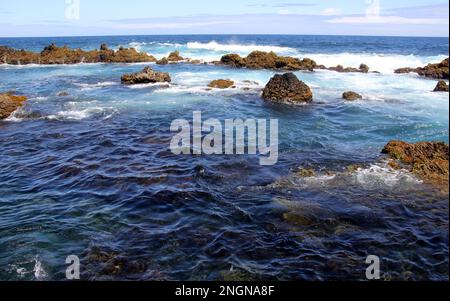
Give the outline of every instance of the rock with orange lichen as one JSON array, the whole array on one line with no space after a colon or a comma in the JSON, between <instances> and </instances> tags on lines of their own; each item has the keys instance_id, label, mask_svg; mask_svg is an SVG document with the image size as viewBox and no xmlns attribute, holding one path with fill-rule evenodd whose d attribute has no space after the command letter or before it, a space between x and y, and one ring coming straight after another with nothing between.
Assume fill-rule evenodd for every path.
<instances>
[{"instance_id":1,"label":"rock with orange lichen","mask_svg":"<svg viewBox=\"0 0 450 301\"><path fill-rule=\"evenodd\" d=\"M449 145L442 142L421 142L413 144L401 141L390 141L384 148L382 152L389 155L392 158L407 166L410 170L412 172L422 179L432 184L448 186L449 180Z\"/></svg>"},{"instance_id":2,"label":"rock with orange lichen","mask_svg":"<svg viewBox=\"0 0 450 301\"><path fill-rule=\"evenodd\" d=\"M182 61L185 59L180 55L179 51L175 51L175 52L170 53L168 57L167 58L168 61L171 62L175 62Z\"/></svg>"},{"instance_id":3,"label":"rock with orange lichen","mask_svg":"<svg viewBox=\"0 0 450 301\"><path fill-rule=\"evenodd\" d=\"M24 103L27 99L27 97L23 96L18 96L7 93L3 94L0 94L0 120L3 119L7 118L15 111L24 104Z\"/></svg>"},{"instance_id":4,"label":"rock with orange lichen","mask_svg":"<svg viewBox=\"0 0 450 301\"><path fill-rule=\"evenodd\" d=\"M430 78L439 79L449 79L449 57L441 62L436 64L428 64L427 66L415 68L402 68L395 70L395 73L399 74L406 73L416 73L422 76Z\"/></svg>"},{"instance_id":5,"label":"rock with orange lichen","mask_svg":"<svg viewBox=\"0 0 450 301\"><path fill-rule=\"evenodd\" d=\"M218 79L220 80L215 80L209 83L208 87L212 88L225 89L232 87L234 87L235 82L230 80Z\"/></svg>"}]
</instances>

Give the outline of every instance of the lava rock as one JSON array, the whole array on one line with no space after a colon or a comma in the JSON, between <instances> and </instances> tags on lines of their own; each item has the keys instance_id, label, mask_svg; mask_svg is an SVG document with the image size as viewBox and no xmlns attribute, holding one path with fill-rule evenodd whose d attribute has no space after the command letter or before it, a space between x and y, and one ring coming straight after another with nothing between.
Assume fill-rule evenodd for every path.
<instances>
[{"instance_id":1,"label":"lava rock","mask_svg":"<svg viewBox=\"0 0 450 301\"><path fill-rule=\"evenodd\" d=\"M361 95L355 92L351 91L346 91L348 92L344 92L342 98L349 101L353 101L358 100L364 98Z\"/></svg>"},{"instance_id":2,"label":"lava rock","mask_svg":"<svg viewBox=\"0 0 450 301\"><path fill-rule=\"evenodd\" d=\"M302 103L307 103L312 102L313 98L313 94L309 86L308 86L303 82L299 80L295 74L291 73L286 73L282 75L278 74L273 77L265 87L262 95L263 99L268 100L275 102Z\"/></svg>"},{"instance_id":3,"label":"lava rock","mask_svg":"<svg viewBox=\"0 0 450 301\"><path fill-rule=\"evenodd\" d=\"M131 74L126 74L122 76L121 80L122 84L130 85L137 84L155 83L164 82L171 82L171 78L169 74L169 73L160 72L156 72L149 67L148 66L143 69L143 71Z\"/></svg>"},{"instance_id":4,"label":"lava rock","mask_svg":"<svg viewBox=\"0 0 450 301\"><path fill-rule=\"evenodd\" d=\"M437 85L434 90L434 92L449 92L449 85L444 81L439 81Z\"/></svg>"},{"instance_id":5,"label":"lava rock","mask_svg":"<svg viewBox=\"0 0 450 301\"><path fill-rule=\"evenodd\" d=\"M18 96L10 94L0 94L0 120L3 119L7 118L15 111L20 107L23 106L24 102L28 99L24 96Z\"/></svg>"},{"instance_id":6,"label":"lava rock","mask_svg":"<svg viewBox=\"0 0 450 301\"><path fill-rule=\"evenodd\" d=\"M220 80L215 80L209 83L208 87L213 88L224 89L229 88L234 86L235 82L230 80L218 79Z\"/></svg>"}]
</instances>

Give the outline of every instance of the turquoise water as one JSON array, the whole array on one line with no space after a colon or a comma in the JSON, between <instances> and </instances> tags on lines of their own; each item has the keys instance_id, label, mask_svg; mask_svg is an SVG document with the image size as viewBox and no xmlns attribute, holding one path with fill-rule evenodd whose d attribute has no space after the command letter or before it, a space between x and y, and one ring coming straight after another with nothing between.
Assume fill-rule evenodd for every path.
<instances>
[{"instance_id":1,"label":"turquoise water","mask_svg":"<svg viewBox=\"0 0 450 301\"><path fill-rule=\"evenodd\" d=\"M263 70L239 70L208 65L151 65L153 69L171 73L171 85L152 85L124 86L119 83L122 74L141 70L146 64L84 64L69 66L0 66L0 91L15 91L30 97L26 106L0 125L0 280L62 280L65 276L65 258L72 254L81 257L84 279L124 279L217 280L232 272L252 279L305 280L365 280L365 258L369 255L379 255L384 263L383 277L389 279L448 280L448 196L429 187L405 171L393 171L384 164L379 151L392 139L411 141L438 140L448 142L449 93L432 93L437 82L410 74L394 75L393 70L400 67L416 67L448 57L448 39L416 38L241 36L173 36L169 37L105 37L83 38L0 39L0 44L37 51L52 42L87 49L98 48L104 41L112 48L132 46L160 58L177 49L183 56L212 61L231 51L245 55L254 50L275 51L279 54L314 58L318 64L357 67L363 62L381 74L346 74L324 71L295 73L314 91L314 104L302 106L271 105L261 100L259 93L275 72ZM170 153L170 122L180 118L192 119L192 111L202 111L204 118L274 118L279 120L280 158L276 166L261 167L256 156L176 156ZM105 272L103 263L92 260L92 249L118 254L128 267L113 275ZM237 83L237 89L209 90L205 87L212 79L229 78ZM320 171L315 177L302 179L291 175L300 166ZM363 95L365 100L349 103L341 100L342 91L353 90ZM350 164L360 164L361 168L351 173L340 173ZM67 91L70 96L58 97L60 91Z\"/></svg>"}]
</instances>

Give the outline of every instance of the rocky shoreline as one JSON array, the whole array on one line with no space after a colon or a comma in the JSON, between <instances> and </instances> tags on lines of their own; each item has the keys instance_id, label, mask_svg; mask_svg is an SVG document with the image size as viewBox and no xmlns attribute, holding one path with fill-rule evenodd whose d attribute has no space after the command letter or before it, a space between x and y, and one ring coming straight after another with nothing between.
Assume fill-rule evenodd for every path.
<instances>
[{"instance_id":1,"label":"rocky shoreline","mask_svg":"<svg viewBox=\"0 0 450 301\"><path fill-rule=\"evenodd\" d=\"M50 65L55 64L68 64L91 63L133 63L156 62L156 58L146 53L140 52L133 48L120 48L116 51L108 48L107 44L102 44L99 50L86 51L81 49L71 49L66 46L62 47L59 47L54 44L51 44L43 49L42 52L38 53L22 50L18 50L3 46L0 46L0 62L4 64L17 65L40 64L46 64Z\"/></svg>"}]
</instances>

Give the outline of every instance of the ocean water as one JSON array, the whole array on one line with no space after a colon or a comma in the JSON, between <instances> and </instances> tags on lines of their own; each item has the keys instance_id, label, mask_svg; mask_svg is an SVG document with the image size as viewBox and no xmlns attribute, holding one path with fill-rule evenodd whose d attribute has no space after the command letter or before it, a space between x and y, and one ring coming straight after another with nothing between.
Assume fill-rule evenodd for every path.
<instances>
[{"instance_id":1,"label":"ocean water","mask_svg":"<svg viewBox=\"0 0 450 301\"><path fill-rule=\"evenodd\" d=\"M0 280L65 280L66 256L75 255L81 258L83 278L91 280L209 280L232 279L277 280L365 280L366 256L375 255L381 258L383 279L418 280L448 280L448 194L425 184L406 171L395 171L389 168L379 151L392 139L411 141L449 141L449 93L432 93L437 82L410 74L394 75L393 70L400 67L415 67L440 61L448 56L448 38L335 37L331 36L131 36L122 37L38 38L0 39L0 45L36 51L53 42L74 48L93 49L106 42L111 48L134 47L160 58L175 50L187 57L212 61L227 53L246 55L254 50L274 51L280 55L314 58L319 64L357 67L363 62L380 74L347 74L328 71L295 73L314 90L314 104L299 106L273 105L260 100L261 90L275 72L266 70L250 70L204 65L181 64L161 66L150 64L155 70L169 72L173 78L170 85L122 86L119 80L122 74L141 70L146 64L88 64L53 66L0 66L0 91L14 91L29 97L27 105L0 123ZM280 155L278 165L261 167L256 156L175 156L170 151L170 122L182 118L191 120L193 111L202 111L204 120L208 118L274 118L279 120ZM208 82L221 78L233 79L237 84L236 89L206 90ZM99 250L111 256L123 267L112 272L107 263L93 256ZM363 95L365 100L348 103L340 99L343 91L353 90ZM304 178L294 175L299 168L310 168L318 171L315 176ZM347 165L361 166L346 172ZM58 97L60 91L68 92L68 96Z\"/></svg>"}]
</instances>

